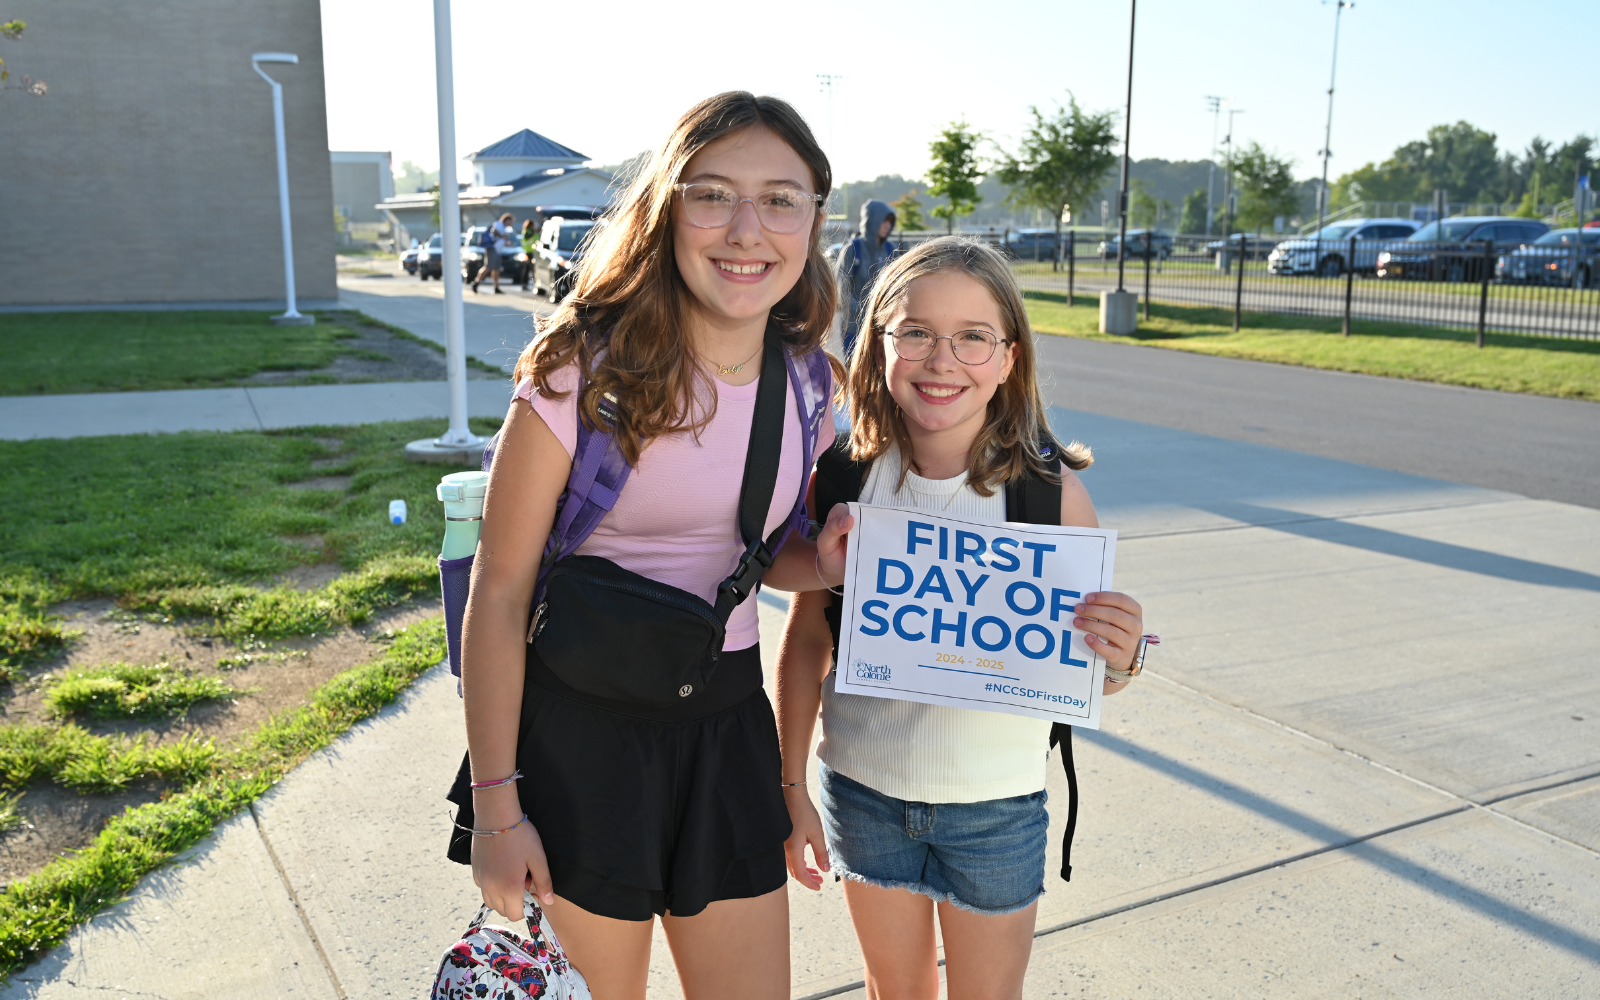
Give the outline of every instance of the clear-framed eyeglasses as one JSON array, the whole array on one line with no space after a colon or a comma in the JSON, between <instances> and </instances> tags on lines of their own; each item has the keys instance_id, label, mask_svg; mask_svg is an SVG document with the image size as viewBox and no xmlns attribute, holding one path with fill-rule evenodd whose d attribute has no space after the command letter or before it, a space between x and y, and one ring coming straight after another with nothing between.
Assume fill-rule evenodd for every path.
<instances>
[{"instance_id":1,"label":"clear-framed eyeglasses","mask_svg":"<svg viewBox=\"0 0 1600 1000\"><path fill-rule=\"evenodd\" d=\"M960 331L950 335L937 335L927 329L910 326L884 332L891 339L895 354L905 361L923 361L933 354L939 339L950 340L954 357L961 363L971 366L986 364L992 357L999 345L1010 342L985 330L976 329Z\"/></svg>"},{"instance_id":2,"label":"clear-framed eyeglasses","mask_svg":"<svg viewBox=\"0 0 1600 1000\"><path fill-rule=\"evenodd\" d=\"M773 233L786 234L797 232L811 222L816 205L824 196L788 187L766 190L752 197L743 197L730 186L714 182L680 183L674 186L681 198L686 220L696 227L712 229L729 225L742 202L752 202L762 227Z\"/></svg>"}]
</instances>

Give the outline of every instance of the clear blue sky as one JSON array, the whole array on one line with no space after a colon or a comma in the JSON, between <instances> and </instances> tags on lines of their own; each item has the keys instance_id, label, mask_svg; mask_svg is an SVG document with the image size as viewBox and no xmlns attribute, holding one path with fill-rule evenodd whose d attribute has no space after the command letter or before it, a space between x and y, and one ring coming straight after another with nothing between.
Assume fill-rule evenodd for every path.
<instances>
[{"instance_id":1,"label":"clear blue sky","mask_svg":"<svg viewBox=\"0 0 1600 1000\"><path fill-rule=\"evenodd\" d=\"M1087 109L1122 108L1126 78L1128 2L823 0L787 6L713 4L701 15L659 2L530 3L525 0L455 0L458 150L464 154L526 126L587 154L598 163L615 162L660 142L680 112L709 93L738 88L779 95L796 104L828 146L830 111L815 75L840 73L832 111L832 159L840 181L925 171L928 141L946 122L961 117L1007 146L1015 141L1031 103L1047 107L1071 90ZM1362 0L1343 14L1332 143L1334 176L1386 155L1435 124L1463 119L1499 135L1501 147L1521 148L1537 134L1557 141L1600 130L1593 54L1583 48L1600 33L1600 4L1592 0L1548 0L1517 4L1482 0ZM1293 158L1297 177L1319 173L1335 7L1317 0L1141 0L1135 53L1132 156L1204 159L1213 133L1204 95L1229 96L1240 109L1234 134ZM437 164L431 0L322 0L330 147L388 151L431 168Z\"/></svg>"}]
</instances>

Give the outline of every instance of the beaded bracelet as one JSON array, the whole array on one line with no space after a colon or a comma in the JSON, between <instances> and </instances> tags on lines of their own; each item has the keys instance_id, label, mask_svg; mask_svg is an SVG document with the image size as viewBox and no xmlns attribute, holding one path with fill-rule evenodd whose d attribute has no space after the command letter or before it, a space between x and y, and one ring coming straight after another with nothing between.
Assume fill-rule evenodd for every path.
<instances>
[{"instance_id":1,"label":"beaded bracelet","mask_svg":"<svg viewBox=\"0 0 1600 1000\"><path fill-rule=\"evenodd\" d=\"M476 837L490 837L508 832L517 828L529 821L525 813L518 822L509 827L498 830L481 830L456 823L452 820L452 824L458 829L468 832Z\"/></svg>"},{"instance_id":2,"label":"beaded bracelet","mask_svg":"<svg viewBox=\"0 0 1600 1000\"><path fill-rule=\"evenodd\" d=\"M843 591L842 587L836 590L828 586L820 571L820 552L814 556L814 567L818 578L828 592L839 596L843 596Z\"/></svg>"},{"instance_id":3,"label":"beaded bracelet","mask_svg":"<svg viewBox=\"0 0 1600 1000\"><path fill-rule=\"evenodd\" d=\"M520 771L515 771L510 776L505 778L496 780L470 783L469 788L472 790L479 790L497 787L512 783L518 780L523 776Z\"/></svg>"}]
</instances>

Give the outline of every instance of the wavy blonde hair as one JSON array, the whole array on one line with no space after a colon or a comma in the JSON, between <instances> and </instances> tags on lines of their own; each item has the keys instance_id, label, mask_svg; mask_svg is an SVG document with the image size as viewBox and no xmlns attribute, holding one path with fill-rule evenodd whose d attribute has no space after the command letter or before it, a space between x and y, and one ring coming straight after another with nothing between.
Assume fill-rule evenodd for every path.
<instances>
[{"instance_id":1,"label":"wavy blonde hair","mask_svg":"<svg viewBox=\"0 0 1600 1000\"><path fill-rule=\"evenodd\" d=\"M620 403L613 432L629 464L637 464L640 451L654 437L680 430L700 431L715 413L716 396L708 374L696 360L686 319L691 295L676 266L673 237L674 188L692 157L710 143L745 129L764 126L786 142L807 166L817 193L825 197L831 192L831 166L804 120L786 101L741 91L720 94L702 101L685 113L646 166L639 170L615 206L596 224L578 269L573 288L518 359L512 378L531 377L542 394L563 398L550 384L551 375L575 361L590 374L579 396L579 415L591 428L600 422L598 403L610 394ZM819 208L812 226L806 263L793 289L770 311L791 354L820 349L829 331L839 295L820 244L823 211Z\"/></svg>"},{"instance_id":2,"label":"wavy blonde hair","mask_svg":"<svg viewBox=\"0 0 1600 1000\"><path fill-rule=\"evenodd\" d=\"M851 457L858 461L875 460L897 445L902 458L901 483L912 466L912 450L902 411L889 391L886 375L885 335L887 321L902 303L913 281L954 270L974 278L989 291L1000 311L1006 339L1017 348L1013 368L989 402L986 422L973 442L968 461L968 482L981 496L991 496L996 489L1030 471L1052 481L1056 481L1040 451L1040 435L1049 433L1046 412L1038 384L1033 335L1021 295L1006 260L987 244L962 237L948 236L930 240L893 259L878 276L868 296L845 390L852 420ZM1076 440L1059 449L1063 465L1077 472L1093 462L1091 449Z\"/></svg>"}]
</instances>

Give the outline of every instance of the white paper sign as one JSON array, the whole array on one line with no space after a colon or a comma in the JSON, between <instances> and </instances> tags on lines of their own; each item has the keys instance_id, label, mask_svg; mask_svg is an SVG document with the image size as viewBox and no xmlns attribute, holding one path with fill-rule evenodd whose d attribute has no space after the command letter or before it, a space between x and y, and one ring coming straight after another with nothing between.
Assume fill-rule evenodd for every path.
<instances>
[{"instance_id":1,"label":"white paper sign","mask_svg":"<svg viewBox=\"0 0 1600 1000\"><path fill-rule=\"evenodd\" d=\"M1104 664L1073 627L1074 611L1083 594L1111 589L1116 535L1113 530L1006 523L990 525L913 509L851 503L855 524L849 535L836 684L836 692L1016 714L1098 729Z\"/></svg>"}]
</instances>

